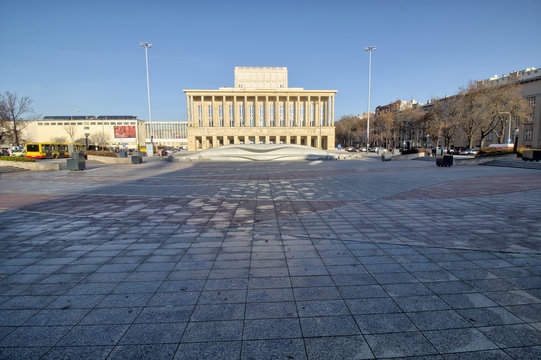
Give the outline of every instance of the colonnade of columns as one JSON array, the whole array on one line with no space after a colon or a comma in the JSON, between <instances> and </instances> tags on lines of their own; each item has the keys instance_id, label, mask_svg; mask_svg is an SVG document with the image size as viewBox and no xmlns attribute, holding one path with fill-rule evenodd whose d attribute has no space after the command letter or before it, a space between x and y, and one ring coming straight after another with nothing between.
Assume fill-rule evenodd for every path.
<instances>
[{"instance_id":1,"label":"colonnade of columns","mask_svg":"<svg viewBox=\"0 0 541 360\"><path fill-rule=\"evenodd\" d=\"M334 93L326 96L316 95L241 95L234 94L220 95L191 94L187 93L188 122L190 127L262 127L260 123L261 118L259 106L264 105L264 127L334 127ZM293 114L290 113L292 104L294 106ZM313 113L310 112L313 105ZM231 123L231 114L233 119Z\"/></svg>"}]
</instances>

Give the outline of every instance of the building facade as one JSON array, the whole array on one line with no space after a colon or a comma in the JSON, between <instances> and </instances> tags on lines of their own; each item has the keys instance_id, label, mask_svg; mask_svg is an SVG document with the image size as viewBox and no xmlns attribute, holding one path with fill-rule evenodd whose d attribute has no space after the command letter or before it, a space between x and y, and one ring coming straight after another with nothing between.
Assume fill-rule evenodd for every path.
<instances>
[{"instance_id":1,"label":"building facade","mask_svg":"<svg viewBox=\"0 0 541 360\"><path fill-rule=\"evenodd\" d=\"M134 116L112 115L88 116L46 116L42 119L28 122L22 133L23 138L25 142L64 142L68 143L77 142L85 143L87 137L90 145L106 145L113 148L121 148L136 149L138 145L143 146L150 141L150 134L154 134L154 144L174 147L187 145L186 131L187 127L187 122L146 122Z\"/></svg>"},{"instance_id":2,"label":"building facade","mask_svg":"<svg viewBox=\"0 0 541 360\"><path fill-rule=\"evenodd\" d=\"M322 149L333 148L335 140L334 117L334 98L337 90L305 90L301 88L289 88L287 71L286 67L235 67L235 88L225 87L214 90L183 90L187 98L188 127L187 132L189 150L201 150L231 144L294 144L310 146Z\"/></svg>"},{"instance_id":3,"label":"building facade","mask_svg":"<svg viewBox=\"0 0 541 360\"><path fill-rule=\"evenodd\" d=\"M541 69L537 69L533 67L518 71L513 71L508 74L500 76L496 75L488 79L477 81L478 84L493 86L504 85L510 83L519 83L521 86L521 94L526 100L530 110L528 117L524 122L518 123L511 120L512 134L506 134L514 142L515 135L513 130L518 129L517 135L518 137L518 146L522 146L537 149L541 148ZM493 143L497 142L495 134L489 134L486 141L487 145Z\"/></svg>"}]
</instances>

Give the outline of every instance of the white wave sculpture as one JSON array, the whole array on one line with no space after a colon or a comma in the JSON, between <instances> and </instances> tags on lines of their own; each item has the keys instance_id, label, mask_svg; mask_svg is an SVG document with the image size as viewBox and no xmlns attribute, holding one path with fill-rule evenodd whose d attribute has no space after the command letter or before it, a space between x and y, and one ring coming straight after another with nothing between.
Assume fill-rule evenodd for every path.
<instances>
[{"instance_id":1,"label":"white wave sculpture","mask_svg":"<svg viewBox=\"0 0 541 360\"><path fill-rule=\"evenodd\" d=\"M239 144L237 145L228 145L196 152L192 154L178 158L179 161L296 161L307 160L311 161L318 160L333 160L337 158L326 151L306 146L290 144Z\"/></svg>"}]
</instances>

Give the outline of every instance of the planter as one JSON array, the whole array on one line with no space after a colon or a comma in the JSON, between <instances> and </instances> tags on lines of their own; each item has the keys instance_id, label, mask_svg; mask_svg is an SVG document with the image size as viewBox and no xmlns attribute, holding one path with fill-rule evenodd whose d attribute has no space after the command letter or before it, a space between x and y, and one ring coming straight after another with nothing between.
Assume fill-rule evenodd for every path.
<instances>
[{"instance_id":1,"label":"planter","mask_svg":"<svg viewBox=\"0 0 541 360\"><path fill-rule=\"evenodd\" d=\"M537 161L541 160L541 150L523 150L522 153L522 160L525 161L529 160L530 161L534 161L539 162Z\"/></svg>"},{"instance_id":2,"label":"planter","mask_svg":"<svg viewBox=\"0 0 541 360\"><path fill-rule=\"evenodd\" d=\"M392 154L389 152L383 152L381 155L381 160L384 161L391 161L392 158Z\"/></svg>"},{"instance_id":3,"label":"planter","mask_svg":"<svg viewBox=\"0 0 541 360\"><path fill-rule=\"evenodd\" d=\"M449 167L453 166L453 155L445 155L441 156L437 156L436 159L436 165L439 167Z\"/></svg>"},{"instance_id":4,"label":"planter","mask_svg":"<svg viewBox=\"0 0 541 360\"><path fill-rule=\"evenodd\" d=\"M137 155L133 155L132 157L131 155L131 163L134 164L142 164L143 160L142 162L142 156Z\"/></svg>"}]
</instances>

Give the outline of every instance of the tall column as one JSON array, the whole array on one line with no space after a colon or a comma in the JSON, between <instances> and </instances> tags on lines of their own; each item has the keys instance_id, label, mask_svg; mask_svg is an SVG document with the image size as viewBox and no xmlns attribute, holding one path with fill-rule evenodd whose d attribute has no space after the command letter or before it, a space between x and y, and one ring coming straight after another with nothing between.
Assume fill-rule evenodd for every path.
<instances>
[{"instance_id":1,"label":"tall column","mask_svg":"<svg viewBox=\"0 0 541 360\"><path fill-rule=\"evenodd\" d=\"M332 116L331 121L331 126L334 126L334 108L335 106L334 101L335 103L334 99L334 95L331 96L332 101L332 105L331 116Z\"/></svg>"},{"instance_id":2,"label":"tall column","mask_svg":"<svg viewBox=\"0 0 541 360\"><path fill-rule=\"evenodd\" d=\"M212 115L213 126L216 126L215 121L216 123L215 104L215 97L216 96L212 95L211 100L211 114L210 113L209 115L209 123L211 116L210 115ZM214 144L213 145L214 147Z\"/></svg>"},{"instance_id":3,"label":"tall column","mask_svg":"<svg viewBox=\"0 0 541 360\"><path fill-rule=\"evenodd\" d=\"M247 97L245 94L243 98L244 110L243 117L244 123L244 127L246 127L249 120L248 121L249 116L249 112L247 106ZM244 133L245 135L245 132Z\"/></svg>"},{"instance_id":4,"label":"tall column","mask_svg":"<svg viewBox=\"0 0 541 360\"><path fill-rule=\"evenodd\" d=\"M265 107L264 114L264 125L265 127L269 127L269 117L270 111L268 99L268 95L265 96L265 100L264 109ZM268 139L266 139L266 140L268 144Z\"/></svg>"},{"instance_id":5,"label":"tall column","mask_svg":"<svg viewBox=\"0 0 541 360\"><path fill-rule=\"evenodd\" d=\"M297 96L297 100L295 106L295 123L296 127L299 127L301 123L300 122L300 107L301 103L300 100L300 96Z\"/></svg>"},{"instance_id":6,"label":"tall column","mask_svg":"<svg viewBox=\"0 0 541 360\"><path fill-rule=\"evenodd\" d=\"M285 111L284 115L284 119L286 127L290 128L290 115L289 111L290 105L289 95L286 95Z\"/></svg>"},{"instance_id":7,"label":"tall column","mask_svg":"<svg viewBox=\"0 0 541 360\"><path fill-rule=\"evenodd\" d=\"M237 98L235 94L233 94L233 112L234 126L237 127L239 126L239 122L238 111L237 106L238 106L237 102ZM238 141L238 138L237 140L234 141Z\"/></svg>"},{"instance_id":8,"label":"tall column","mask_svg":"<svg viewBox=\"0 0 541 360\"><path fill-rule=\"evenodd\" d=\"M225 95L222 95L221 99L222 115L221 121L223 122L223 127L220 123L219 125L221 128L225 127L226 118L225 113L226 115L226 110ZM218 116L219 118L219 114L218 112ZM225 145L225 140L224 143ZM220 122L220 119L219 120Z\"/></svg>"},{"instance_id":9,"label":"tall column","mask_svg":"<svg viewBox=\"0 0 541 360\"><path fill-rule=\"evenodd\" d=\"M188 124L191 124L190 107L190 95L187 95L186 99L187 101L187 118Z\"/></svg>"}]
</instances>

